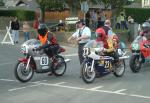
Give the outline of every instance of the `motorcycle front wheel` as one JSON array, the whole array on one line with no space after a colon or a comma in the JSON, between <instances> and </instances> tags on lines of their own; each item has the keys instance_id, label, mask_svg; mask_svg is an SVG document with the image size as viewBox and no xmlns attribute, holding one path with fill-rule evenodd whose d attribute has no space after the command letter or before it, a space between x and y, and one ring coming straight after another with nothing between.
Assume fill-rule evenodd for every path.
<instances>
[{"instance_id":1,"label":"motorcycle front wheel","mask_svg":"<svg viewBox=\"0 0 150 103\"><path fill-rule=\"evenodd\" d=\"M130 70L131 68L132 72L137 73L140 71L142 63L139 61L139 56L137 55L132 55L130 59L129 66L130 64Z\"/></svg>"},{"instance_id":2,"label":"motorcycle front wheel","mask_svg":"<svg viewBox=\"0 0 150 103\"><path fill-rule=\"evenodd\" d=\"M95 68L92 72L91 69L91 65L86 62L83 62L81 66L81 76L84 82L87 83L92 83L95 79L96 75Z\"/></svg>"},{"instance_id":3,"label":"motorcycle front wheel","mask_svg":"<svg viewBox=\"0 0 150 103\"><path fill-rule=\"evenodd\" d=\"M52 71L54 74L54 75L58 76L62 76L65 72L67 67L66 63L63 57L59 55L57 55L54 60L53 63L52 67Z\"/></svg>"},{"instance_id":4,"label":"motorcycle front wheel","mask_svg":"<svg viewBox=\"0 0 150 103\"><path fill-rule=\"evenodd\" d=\"M119 61L115 67L114 75L117 77L119 77L123 76L123 75L125 71L125 61L123 60L119 60Z\"/></svg>"},{"instance_id":5,"label":"motorcycle front wheel","mask_svg":"<svg viewBox=\"0 0 150 103\"><path fill-rule=\"evenodd\" d=\"M27 64L23 62L18 61L15 67L14 72L16 79L20 81L21 82L27 82L32 79L34 72L34 71L30 66L29 64L29 68L27 71L26 68Z\"/></svg>"}]
</instances>

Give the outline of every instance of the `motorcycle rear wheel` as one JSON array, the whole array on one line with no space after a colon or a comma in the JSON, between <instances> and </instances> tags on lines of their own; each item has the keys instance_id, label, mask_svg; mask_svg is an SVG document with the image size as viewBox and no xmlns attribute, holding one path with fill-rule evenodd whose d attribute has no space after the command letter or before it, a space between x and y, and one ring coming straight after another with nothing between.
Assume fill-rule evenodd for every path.
<instances>
[{"instance_id":1,"label":"motorcycle rear wheel","mask_svg":"<svg viewBox=\"0 0 150 103\"><path fill-rule=\"evenodd\" d=\"M92 72L91 69L91 65L87 65L89 64L87 62L83 62L81 66L81 77L85 83L92 83L95 79L96 75L95 68Z\"/></svg>"},{"instance_id":2,"label":"motorcycle rear wheel","mask_svg":"<svg viewBox=\"0 0 150 103\"><path fill-rule=\"evenodd\" d=\"M132 72L137 73L140 71L142 63L139 61L139 56L137 55L132 55L130 59L129 66L130 64L130 68Z\"/></svg>"},{"instance_id":3,"label":"motorcycle rear wheel","mask_svg":"<svg viewBox=\"0 0 150 103\"><path fill-rule=\"evenodd\" d=\"M67 67L66 63L63 57L59 55L58 54L55 58L55 60L52 67L52 71L54 74L54 75L58 76L62 76L65 72Z\"/></svg>"},{"instance_id":4,"label":"motorcycle rear wheel","mask_svg":"<svg viewBox=\"0 0 150 103\"><path fill-rule=\"evenodd\" d=\"M14 69L14 72L16 79L20 81L21 82L27 82L32 79L34 72L34 71L30 66L29 64L29 68L30 69L26 70L26 65L27 67L26 63L25 63L18 61Z\"/></svg>"}]
</instances>

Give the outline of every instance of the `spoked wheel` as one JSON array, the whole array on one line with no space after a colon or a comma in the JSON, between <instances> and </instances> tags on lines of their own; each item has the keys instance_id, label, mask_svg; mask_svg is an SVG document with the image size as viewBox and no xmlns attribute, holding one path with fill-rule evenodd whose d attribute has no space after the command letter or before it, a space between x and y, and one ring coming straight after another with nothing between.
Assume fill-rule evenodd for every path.
<instances>
[{"instance_id":1,"label":"spoked wheel","mask_svg":"<svg viewBox=\"0 0 150 103\"><path fill-rule=\"evenodd\" d=\"M61 76L65 73L66 69L67 66L65 61L63 57L58 55L57 57L56 55L52 68L52 72L57 76Z\"/></svg>"},{"instance_id":2,"label":"spoked wheel","mask_svg":"<svg viewBox=\"0 0 150 103\"><path fill-rule=\"evenodd\" d=\"M81 66L81 76L82 78L85 83L92 83L95 79L96 75L95 68L92 72L91 69L91 64L87 63L88 62L83 62Z\"/></svg>"},{"instance_id":3,"label":"spoked wheel","mask_svg":"<svg viewBox=\"0 0 150 103\"><path fill-rule=\"evenodd\" d=\"M29 64L29 68L30 69L26 70L26 65L27 67L26 63L21 62L19 61L16 65L14 71L16 79L17 79L22 82L27 82L32 79L34 72L34 71L30 66Z\"/></svg>"},{"instance_id":4,"label":"spoked wheel","mask_svg":"<svg viewBox=\"0 0 150 103\"><path fill-rule=\"evenodd\" d=\"M116 65L114 70L114 74L116 77L120 77L123 76L123 75L125 71L125 61L123 60L119 60L118 64Z\"/></svg>"},{"instance_id":5,"label":"spoked wheel","mask_svg":"<svg viewBox=\"0 0 150 103\"><path fill-rule=\"evenodd\" d=\"M132 55L130 59L130 63L129 64L132 71L132 72L136 73L140 71L142 63L140 62L139 58L140 57L136 55Z\"/></svg>"}]
</instances>

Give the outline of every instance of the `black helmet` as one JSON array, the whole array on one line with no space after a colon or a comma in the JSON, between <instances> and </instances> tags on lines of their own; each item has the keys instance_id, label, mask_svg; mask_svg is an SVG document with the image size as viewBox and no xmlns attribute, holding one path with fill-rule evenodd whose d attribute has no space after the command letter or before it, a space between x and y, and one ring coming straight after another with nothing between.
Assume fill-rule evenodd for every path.
<instances>
[{"instance_id":1,"label":"black helmet","mask_svg":"<svg viewBox=\"0 0 150 103\"><path fill-rule=\"evenodd\" d=\"M144 22L142 25L142 30L145 31L149 30L150 28L150 23L148 22Z\"/></svg>"},{"instance_id":2,"label":"black helmet","mask_svg":"<svg viewBox=\"0 0 150 103\"><path fill-rule=\"evenodd\" d=\"M48 30L46 26L46 24L42 23L40 25L39 23L38 30L39 35L44 36L45 36Z\"/></svg>"}]
</instances>

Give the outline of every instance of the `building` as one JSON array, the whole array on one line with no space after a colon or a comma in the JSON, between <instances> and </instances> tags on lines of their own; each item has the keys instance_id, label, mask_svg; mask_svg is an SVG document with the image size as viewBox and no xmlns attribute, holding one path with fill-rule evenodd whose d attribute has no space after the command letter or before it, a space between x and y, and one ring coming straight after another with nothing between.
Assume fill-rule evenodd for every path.
<instances>
[{"instance_id":1,"label":"building","mask_svg":"<svg viewBox=\"0 0 150 103\"><path fill-rule=\"evenodd\" d=\"M142 8L150 8L150 0L142 0Z\"/></svg>"}]
</instances>

